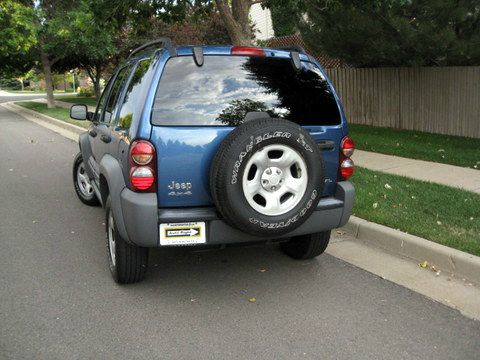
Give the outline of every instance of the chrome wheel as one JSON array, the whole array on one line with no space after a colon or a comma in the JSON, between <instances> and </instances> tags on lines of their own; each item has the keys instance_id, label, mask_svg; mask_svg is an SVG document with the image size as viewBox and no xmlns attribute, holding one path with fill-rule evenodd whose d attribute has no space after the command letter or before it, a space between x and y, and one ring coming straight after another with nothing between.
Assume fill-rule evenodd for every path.
<instances>
[{"instance_id":1,"label":"chrome wheel","mask_svg":"<svg viewBox=\"0 0 480 360\"><path fill-rule=\"evenodd\" d=\"M308 176L306 164L300 153L288 146L279 144L269 145L257 151L248 161L244 172L242 182L243 192L245 197L252 208L262 214L269 216L276 216L284 214L290 211L298 204L305 194L308 182Z\"/></svg>"},{"instance_id":2,"label":"chrome wheel","mask_svg":"<svg viewBox=\"0 0 480 360\"><path fill-rule=\"evenodd\" d=\"M78 187L82 195L87 199L91 199L94 195L94 191L85 169L83 161L79 164L79 165L77 169L77 181Z\"/></svg>"},{"instance_id":3,"label":"chrome wheel","mask_svg":"<svg viewBox=\"0 0 480 360\"><path fill-rule=\"evenodd\" d=\"M108 221L108 230L107 234L108 238L108 242L110 258L113 266L117 265L116 264L115 247L116 246L115 239L114 221L113 216L111 211L109 212Z\"/></svg>"}]
</instances>

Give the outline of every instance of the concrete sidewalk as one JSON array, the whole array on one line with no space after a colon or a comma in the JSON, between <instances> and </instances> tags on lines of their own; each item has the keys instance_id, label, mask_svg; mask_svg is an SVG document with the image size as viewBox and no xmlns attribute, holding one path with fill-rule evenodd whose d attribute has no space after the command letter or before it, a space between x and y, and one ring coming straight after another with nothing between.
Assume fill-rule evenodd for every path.
<instances>
[{"instance_id":1,"label":"concrete sidewalk","mask_svg":"<svg viewBox=\"0 0 480 360\"><path fill-rule=\"evenodd\" d=\"M378 153L356 150L353 156L353 159L356 165L372 170L409 177L415 179L437 183L453 187L460 188L480 194L480 171L473 169L450 165L426 161L381 154Z\"/></svg>"}]
</instances>

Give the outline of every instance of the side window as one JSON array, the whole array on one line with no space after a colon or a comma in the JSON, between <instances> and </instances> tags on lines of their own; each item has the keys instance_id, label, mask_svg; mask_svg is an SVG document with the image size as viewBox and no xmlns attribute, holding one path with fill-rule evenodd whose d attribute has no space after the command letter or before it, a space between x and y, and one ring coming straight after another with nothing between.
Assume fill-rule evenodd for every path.
<instances>
[{"instance_id":1,"label":"side window","mask_svg":"<svg viewBox=\"0 0 480 360\"><path fill-rule=\"evenodd\" d=\"M102 112L103 109L111 87L113 80L113 75L109 80L98 102L95 115L95 120L98 121L100 120Z\"/></svg>"},{"instance_id":2,"label":"side window","mask_svg":"<svg viewBox=\"0 0 480 360\"><path fill-rule=\"evenodd\" d=\"M132 123L132 120L135 108L138 108L138 103L142 93L143 86L146 81L143 81L144 79L150 64L150 59L146 59L139 62L129 83L122 103L120 107L120 114L118 120L118 125L120 128L129 129Z\"/></svg>"},{"instance_id":3,"label":"side window","mask_svg":"<svg viewBox=\"0 0 480 360\"><path fill-rule=\"evenodd\" d=\"M113 83L108 99L107 103L104 110L101 122L108 123L112 120L112 116L114 112L117 98L122 88L123 83L127 78L131 68L131 66L126 66L119 71Z\"/></svg>"}]
</instances>

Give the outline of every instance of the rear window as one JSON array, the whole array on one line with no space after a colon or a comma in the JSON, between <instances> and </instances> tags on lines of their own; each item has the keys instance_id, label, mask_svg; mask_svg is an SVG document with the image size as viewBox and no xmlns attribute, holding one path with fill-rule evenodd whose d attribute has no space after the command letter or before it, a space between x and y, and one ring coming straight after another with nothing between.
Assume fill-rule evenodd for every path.
<instances>
[{"instance_id":1,"label":"rear window","mask_svg":"<svg viewBox=\"0 0 480 360\"><path fill-rule=\"evenodd\" d=\"M253 57L225 56L206 56L203 67L197 67L191 56L171 58L166 65L156 95L152 117L153 125L182 126L192 125L201 126L235 126L241 124L247 112L256 111L268 112L270 116L284 118L303 125L335 125L341 122L339 110L331 89L318 67L308 62L303 62L301 71L296 71L288 59Z\"/></svg>"}]
</instances>

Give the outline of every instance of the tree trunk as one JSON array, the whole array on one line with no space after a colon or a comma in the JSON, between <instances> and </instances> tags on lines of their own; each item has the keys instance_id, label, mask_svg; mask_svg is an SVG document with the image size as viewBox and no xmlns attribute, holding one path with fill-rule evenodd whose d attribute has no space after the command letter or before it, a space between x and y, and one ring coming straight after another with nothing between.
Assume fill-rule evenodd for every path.
<instances>
[{"instance_id":1,"label":"tree trunk","mask_svg":"<svg viewBox=\"0 0 480 360\"><path fill-rule=\"evenodd\" d=\"M246 46L251 45L251 33L248 18L251 2L250 0L233 0L232 7L234 11L232 11L227 3L223 0L215 0L216 4L226 28L233 45L242 46Z\"/></svg>"},{"instance_id":2,"label":"tree trunk","mask_svg":"<svg viewBox=\"0 0 480 360\"><path fill-rule=\"evenodd\" d=\"M43 68L45 78L45 82L47 98L47 107L50 108L55 108L55 104L53 92L53 85L51 69L51 62L48 56L49 55L45 53L43 49L41 51L41 60Z\"/></svg>"},{"instance_id":3,"label":"tree trunk","mask_svg":"<svg viewBox=\"0 0 480 360\"><path fill-rule=\"evenodd\" d=\"M94 93L97 100L100 99L101 93L101 89L100 85L101 77L102 70L100 66L96 65L94 69L89 67L84 68L86 71L93 84L94 88Z\"/></svg>"},{"instance_id":4,"label":"tree trunk","mask_svg":"<svg viewBox=\"0 0 480 360\"><path fill-rule=\"evenodd\" d=\"M100 98L101 94L100 82L100 78L98 77L96 77L94 81L93 81L95 97L97 98L97 100Z\"/></svg>"},{"instance_id":5,"label":"tree trunk","mask_svg":"<svg viewBox=\"0 0 480 360\"><path fill-rule=\"evenodd\" d=\"M21 91L24 91L24 87L23 78L19 78L18 80L19 80L21 88Z\"/></svg>"},{"instance_id":6,"label":"tree trunk","mask_svg":"<svg viewBox=\"0 0 480 360\"><path fill-rule=\"evenodd\" d=\"M100 99L101 94L100 81L101 81L102 67L97 65L95 68L96 72L95 70L94 89L95 97L98 99L96 100Z\"/></svg>"}]
</instances>

